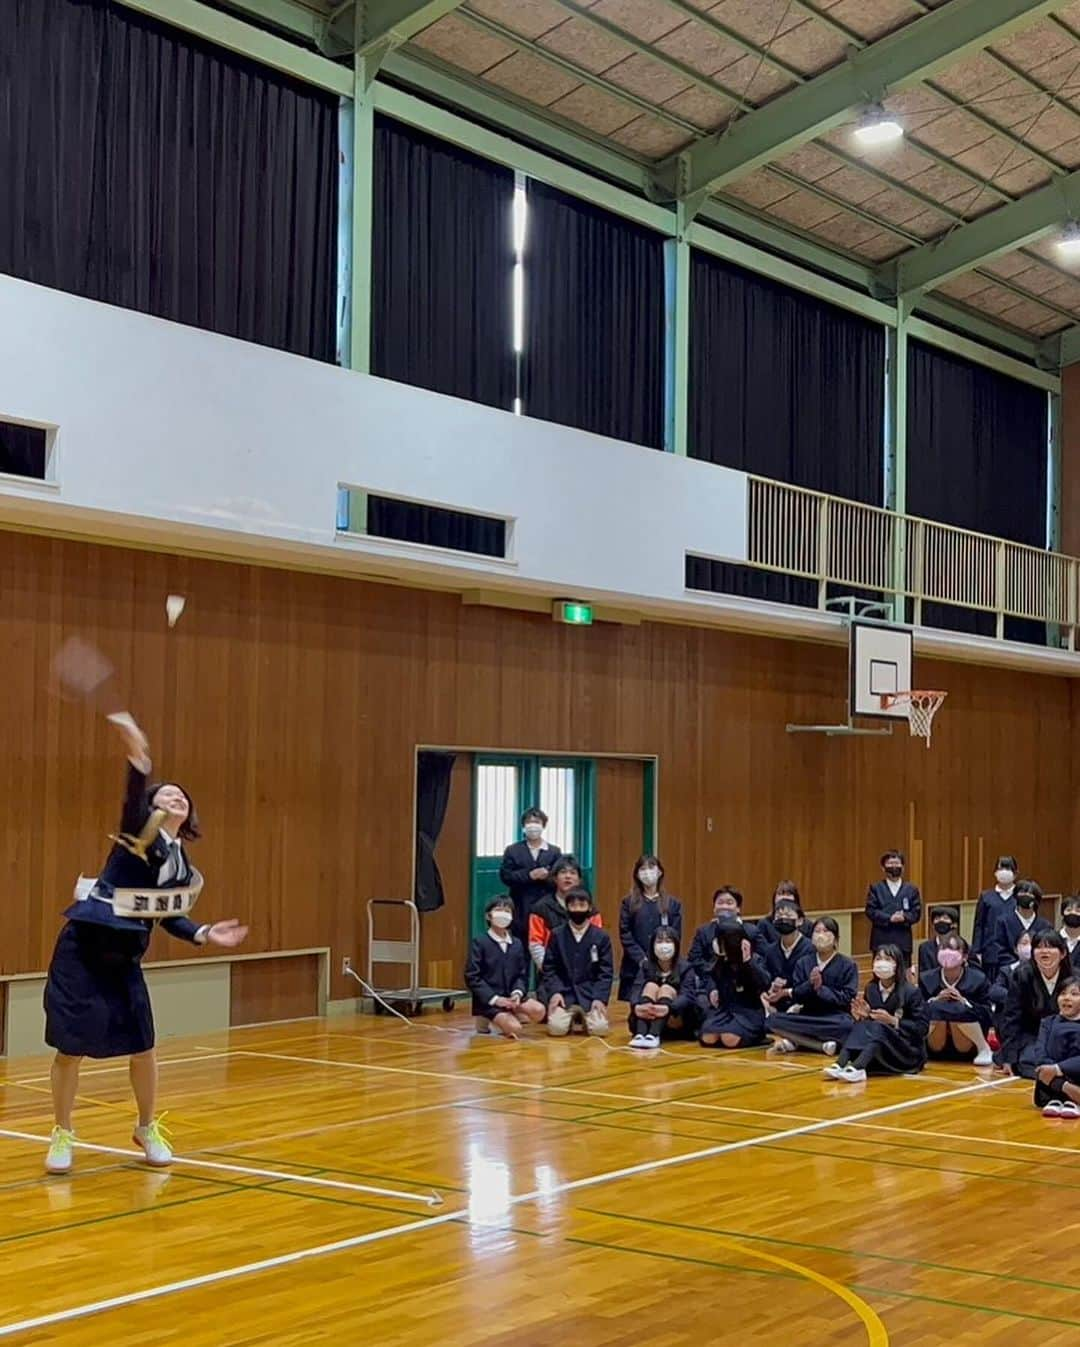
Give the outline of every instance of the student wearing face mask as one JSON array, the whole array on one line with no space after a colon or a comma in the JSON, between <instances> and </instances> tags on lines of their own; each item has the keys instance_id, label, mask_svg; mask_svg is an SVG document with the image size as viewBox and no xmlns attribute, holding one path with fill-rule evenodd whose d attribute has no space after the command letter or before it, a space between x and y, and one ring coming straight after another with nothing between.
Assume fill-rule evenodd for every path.
<instances>
[{"instance_id":1,"label":"student wearing face mask","mask_svg":"<svg viewBox=\"0 0 1080 1347\"><path fill-rule=\"evenodd\" d=\"M928 1054L936 1059L973 1061L974 1066L987 1067L993 1065L993 1054L986 1037L992 1022L988 982L983 972L969 962L969 945L960 935L953 933L942 941L938 956L938 968L922 975L919 983L929 1012Z\"/></svg>"},{"instance_id":2,"label":"student wearing face mask","mask_svg":"<svg viewBox=\"0 0 1080 1347\"><path fill-rule=\"evenodd\" d=\"M1070 895L1064 899L1062 906L1062 927L1060 933L1066 945L1074 971L1080 972L1080 896Z\"/></svg>"},{"instance_id":3,"label":"student wearing face mask","mask_svg":"<svg viewBox=\"0 0 1080 1347\"><path fill-rule=\"evenodd\" d=\"M1000 950L1007 949L1008 945L1002 945L996 934L996 929L1000 920L1015 908L1014 890L1018 871L1018 864L1014 856L1004 855L997 859L994 872L995 886L981 893L977 903L971 945L973 957L985 970L987 957L993 962Z\"/></svg>"},{"instance_id":4,"label":"student wearing face mask","mask_svg":"<svg viewBox=\"0 0 1080 1347\"><path fill-rule=\"evenodd\" d=\"M936 906L930 909L930 919L933 935L919 944L916 968L917 978L938 968L938 954L945 940L951 935L959 932L959 909L954 906Z\"/></svg>"},{"instance_id":5,"label":"student wearing face mask","mask_svg":"<svg viewBox=\"0 0 1080 1347\"><path fill-rule=\"evenodd\" d=\"M990 986L989 994L994 1026L1000 1041L1001 1035L1001 1017L1008 995L1008 990L1012 980L1021 965L1030 962L1032 955L1032 937L1026 930L1017 937L1012 959L1001 967L995 980ZM1000 1065L1000 1053L994 1060Z\"/></svg>"},{"instance_id":6,"label":"student wearing face mask","mask_svg":"<svg viewBox=\"0 0 1080 1347\"><path fill-rule=\"evenodd\" d=\"M803 933L805 922L801 907L793 898L780 900L775 908L771 922L777 939L764 944L761 958L770 977L770 985L765 995L766 1004L778 1010L787 1010L792 1002L791 989L803 980L809 969L803 967L814 962L816 955L812 940Z\"/></svg>"},{"instance_id":7,"label":"student wearing face mask","mask_svg":"<svg viewBox=\"0 0 1080 1347\"><path fill-rule=\"evenodd\" d=\"M1033 938L1045 930L1053 929L1052 924L1040 915L1039 911L1043 896L1040 886L1032 880L1020 880L1015 885L1013 894L1015 907L1003 915L997 923L993 936L985 942L982 967L991 983L995 982L1002 969L1012 963L1017 940L1023 932Z\"/></svg>"},{"instance_id":8,"label":"student wearing face mask","mask_svg":"<svg viewBox=\"0 0 1080 1347\"><path fill-rule=\"evenodd\" d=\"M873 963L873 977L863 993L852 1000L851 1011L854 1024L835 1063L825 1068L824 1076L847 1083L861 1083L871 1074L912 1074L923 1070L926 1062L926 1038L929 1021L926 1006L920 991L907 981L907 957L897 945L883 945L876 951Z\"/></svg>"},{"instance_id":9,"label":"student wearing face mask","mask_svg":"<svg viewBox=\"0 0 1080 1347\"><path fill-rule=\"evenodd\" d=\"M701 1017L699 1040L704 1046L734 1049L759 1045L765 1042L765 1016L761 999L769 984L769 977L762 963L753 955L751 944L741 923L725 917L715 924L713 961L706 975L699 979L698 1003Z\"/></svg>"},{"instance_id":10,"label":"student wearing face mask","mask_svg":"<svg viewBox=\"0 0 1080 1347\"><path fill-rule=\"evenodd\" d=\"M755 923L744 923L742 918L743 894L732 885L726 884L719 887L713 894L713 919L702 926L695 932L689 955L689 961L699 979L704 979L710 970L716 955L717 924L735 922L742 926L743 934L750 942L752 950L758 947L758 935Z\"/></svg>"},{"instance_id":11,"label":"student wearing face mask","mask_svg":"<svg viewBox=\"0 0 1080 1347\"><path fill-rule=\"evenodd\" d=\"M1010 982L1000 1025L1002 1070L1030 1080L1035 1078L1035 1052L1042 1020L1057 1013L1057 995L1065 980L1072 975L1068 951L1064 940L1055 930L1041 933L1032 939L1032 960L1018 967Z\"/></svg>"},{"instance_id":12,"label":"student wearing face mask","mask_svg":"<svg viewBox=\"0 0 1080 1347\"><path fill-rule=\"evenodd\" d=\"M514 903L508 895L498 895L485 906L488 932L472 941L464 974L466 985L472 993L472 1009L478 1032L487 1033L495 1030L506 1038L517 1039L521 1026L542 1021L546 1012L542 1003L527 995L528 959L523 943L510 932L514 917Z\"/></svg>"},{"instance_id":13,"label":"student wearing face mask","mask_svg":"<svg viewBox=\"0 0 1080 1347\"><path fill-rule=\"evenodd\" d=\"M575 857L565 853L552 865L550 874L554 890L537 901L529 918L528 935L528 949L534 965L538 970L542 967L546 948L553 932L567 922L566 898L574 889L582 887L583 878L580 866ZM595 925L602 926L601 916L597 912L592 919Z\"/></svg>"},{"instance_id":14,"label":"student wearing face mask","mask_svg":"<svg viewBox=\"0 0 1080 1347\"><path fill-rule=\"evenodd\" d=\"M1080 979L1070 974L1061 983L1058 993L1058 1013L1043 1019L1035 1052L1035 1084L1033 1102L1048 1117L1074 1121L1080 1118Z\"/></svg>"},{"instance_id":15,"label":"student wearing face mask","mask_svg":"<svg viewBox=\"0 0 1080 1347\"><path fill-rule=\"evenodd\" d=\"M622 951L618 990L618 1000L628 1002L641 965L648 953L654 933L661 927L670 927L677 937L682 937L682 908L679 900L668 894L664 886L664 868L658 857L643 854L633 866L630 893L621 900L619 920L619 932Z\"/></svg>"},{"instance_id":16,"label":"student wearing face mask","mask_svg":"<svg viewBox=\"0 0 1080 1347\"><path fill-rule=\"evenodd\" d=\"M524 943L528 940L528 926L529 918L536 903L553 892L551 869L560 856L560 851L545 840L543 834L548 822L546 814L536 806L524 811L521 820L524 840L507 846L500 867L500 881L506 888L514 904L515 916L512 933Z\"/></svg>"},{"instance_id":17,"label":"student wearing face mask","mask_svg":"<svg viewBox=\"0 0 1080 1347\"><path fill-rule=\"evenodd\" d=\"M541 975L541 993L547 1005L548 1029L552 1036L565 1037L577 1023L589 1035L603 1035L610 1031L607 1008L613 984L613 957L610 936L593 922L594 914L591 894L585 889L577 886L566 894L567 920L553 931L546 949Z\"/></svg>"},{"instance_id":18,"label":"student wearing face mask","mask_svg":"<svg viewBox=\"0 0 1080 1347\"><path fill-rule=\"evenodd\" d=\"M757 951L763 958L767 944L774 944L779 941L780 935L775 926L775 917L778 907L782 905L786 907L792 904L798 909L801 933L809 940L812 934L813 923L805 917L798 888L794 882L785 880L777 884L773 894L770 915L756 923L757 935Z\"/></svg>"},{"instance_id":19,"label":"student wearing face mask","mask_svg":"<svg viewBox=\"0 0 1080 1347\"><path fill-rule=\"evenodd\" d=\"M900 948L910 964L913 945L912 928L921 919L921 898L918 888L904 879L904 857L901 851L892 850L884 852L880 859L884 878L870 886L867 893L865 911L871 925L870 942L871 953L886 944L894 944Z\"/></svg>"},{"instance_id":20,"label":"student wearing face mask","mask_svg":"<svg viewBox=\"0 0 1080 1347\"><path fill-rule=\"evenodd\" d=\"M839 926L834 918L827 917L816 920L813 930L814 959L800 965L800 977L791 989L792 1003L788 1010L769 1013L765 1027L777 1051L790 1052L799 1049L823 1052L834 1057L843 1045L854 1024L849 1008L859 989L858 969L854 961L838 952Z\"/></svg>"},{"instance_id":21,"label":"student wearing face mask","mask_svg":"<svg viewBox=\"0 0 1080 1347\"><path fill-rule=\"evenodd\" d=\"M630 1048L653 1049L659 1046L663 1037L691 1038L696 1034L698 980L686 960L680 958L678 936L671 926L659 926L653 934L645 957L639 966L630 995L633 1036L629 1043Z\"/></svg>"}]
</instances>

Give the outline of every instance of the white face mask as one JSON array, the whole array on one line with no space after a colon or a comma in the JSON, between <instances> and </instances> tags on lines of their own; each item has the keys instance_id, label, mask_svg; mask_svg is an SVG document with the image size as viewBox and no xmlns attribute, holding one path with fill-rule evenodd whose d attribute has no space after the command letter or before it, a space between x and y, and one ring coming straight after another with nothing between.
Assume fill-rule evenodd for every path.
<instances>
[{"instance_id":1,"label":"white face mask","mask_svg":"<svg viewBox=\"0 0 1080 1347\"><path fill-rule=\"evenodd\" d=\"M892 961L881 960L873 962L873 970L875 977L888 982L894 980L896 973L896 966Z\"/></svg>"},{"instance_id":2,"label":"white face mask","mask_svg":"<svg viewBox=\"0 0 1080 1347\"><path fill-rule=\"evenodd\" d=\"M542 836L543 832L543 826L538 823L530 823L525 825L524 829L525 837L531 841L539 840Z\"/></svg>"},{"instance_id":3,"label":"white face mask","mask_svg":"<svg viewBox=\"0 0 1080 1347\"><path fill-rule=\"evenodd\" d=\"M506 930L512 923L513 917L510 912L503 910L496 910L491 913L491 923L494 928L498 930Z\"/></svg>"},{"instance_id":4,"label":"white face mask","mask_svg":"<svg viewBox=\"0 0 1080 1347\"><path fill-rule=\"evenodd\" d=\"M1015 871L1003 868L996 871L995 876L996 881L1001 885L1006 887L1012 884L1015 878Z\"/></svg>"},{"instance_id":5,"label":"white face mask","mask_svg":"<svg viewBox=\"0 0 1080 1347\"><path fill-rule=\"evenodd\" d=\"M656 886L659 881L660 875L658 870L654 868L643 868L638 871L637 878L643 888L650 888Z\"/></svg>"},{"instance_id":6,"label":"white face mask","mask_svg":"<svg viewBox=\"0 0 1080 1347\"><path fill-rule=\"evenodd\" d=\"M674 944L659 942L654 947L656 956L661 959L671 959L674 955L675 949Z\"/></svg>"},{"instance_id":7,"label":"white face mask","mask_svg":"<svg viewBox=\"0 0 1080 1347\"><path fill-rule=\"evenodd\" d=\"M815 932L812 937L812 942L816 950L822 952L826 952L832 949L834 942L834 936L829 932Z\"/></svg>"}]
</instances>

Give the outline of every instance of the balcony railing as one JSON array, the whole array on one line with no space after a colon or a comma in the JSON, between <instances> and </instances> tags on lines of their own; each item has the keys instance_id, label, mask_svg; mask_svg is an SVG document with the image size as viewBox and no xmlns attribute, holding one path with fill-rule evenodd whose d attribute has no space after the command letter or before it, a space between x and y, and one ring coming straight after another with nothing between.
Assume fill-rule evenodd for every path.
<instances>
[{"instance_id":1,"label":"balcony railing","mask_svg":"<svg viewBox=\"0 0 1080 1347\"><path fill-rule=\"evenodd\" d=\"M1080 559L757 477L748 478L748 564L758 568L818 582L818 607L825 608L829 591L838 587L911 601L914 624L921 624L923 604L937 603L994 614L998 639L1004 638L1006 618L1027 619L1057 628L1057 642L1075 650L1080 578Z\"/></svg>"}]
</instances>

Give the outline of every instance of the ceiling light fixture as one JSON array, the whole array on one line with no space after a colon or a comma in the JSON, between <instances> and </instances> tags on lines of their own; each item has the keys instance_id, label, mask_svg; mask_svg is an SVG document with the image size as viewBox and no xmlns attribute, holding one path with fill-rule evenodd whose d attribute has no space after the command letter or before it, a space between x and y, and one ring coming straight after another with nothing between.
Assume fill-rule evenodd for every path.
<instances>
[{"instance_id":1,"label":"ceiling light fixture","mask_svg":"<svg viewBox=\"0 0 1080 1347\"><path fill-rule=\"evenodd\" d=\"M1080 257L1080 222L1074 219L1069 219L1066 223L1057 243L1058 252L1070 258Z\"/></svg>"},{"instance_id":2,"label":"ceiling light fixture","mask_svg":"<svg viewBox=\"0 0 1080 1347\"><path fill-rule=\"evenodd\" d=\"M855 130L854 135L861 145L868 147L876 147L892 143L902 138L904 133L903 126L890 115L886 111L880 102L865 106Z\"/></svg>"}]
</instances>

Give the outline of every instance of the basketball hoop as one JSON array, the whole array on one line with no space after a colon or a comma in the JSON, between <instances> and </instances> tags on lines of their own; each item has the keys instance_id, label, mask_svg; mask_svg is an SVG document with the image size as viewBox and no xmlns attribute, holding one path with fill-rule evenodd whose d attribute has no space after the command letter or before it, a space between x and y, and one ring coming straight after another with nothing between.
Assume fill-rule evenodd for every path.
<instances>
[{"instance_id":1,"label":"basketball hoop","mask_svg":"<svg viewBox=\"0 0 1080 1347\"><path fill-rule=\"evenodd\" d=\"M946 691L921 690L912 690L880 695L880 700L883 711L895 706L906 710L909 721L910 734L914 737L923 737L929 748L931 742L932 720L948 694Z\"/></svg>"}]
</instances>

